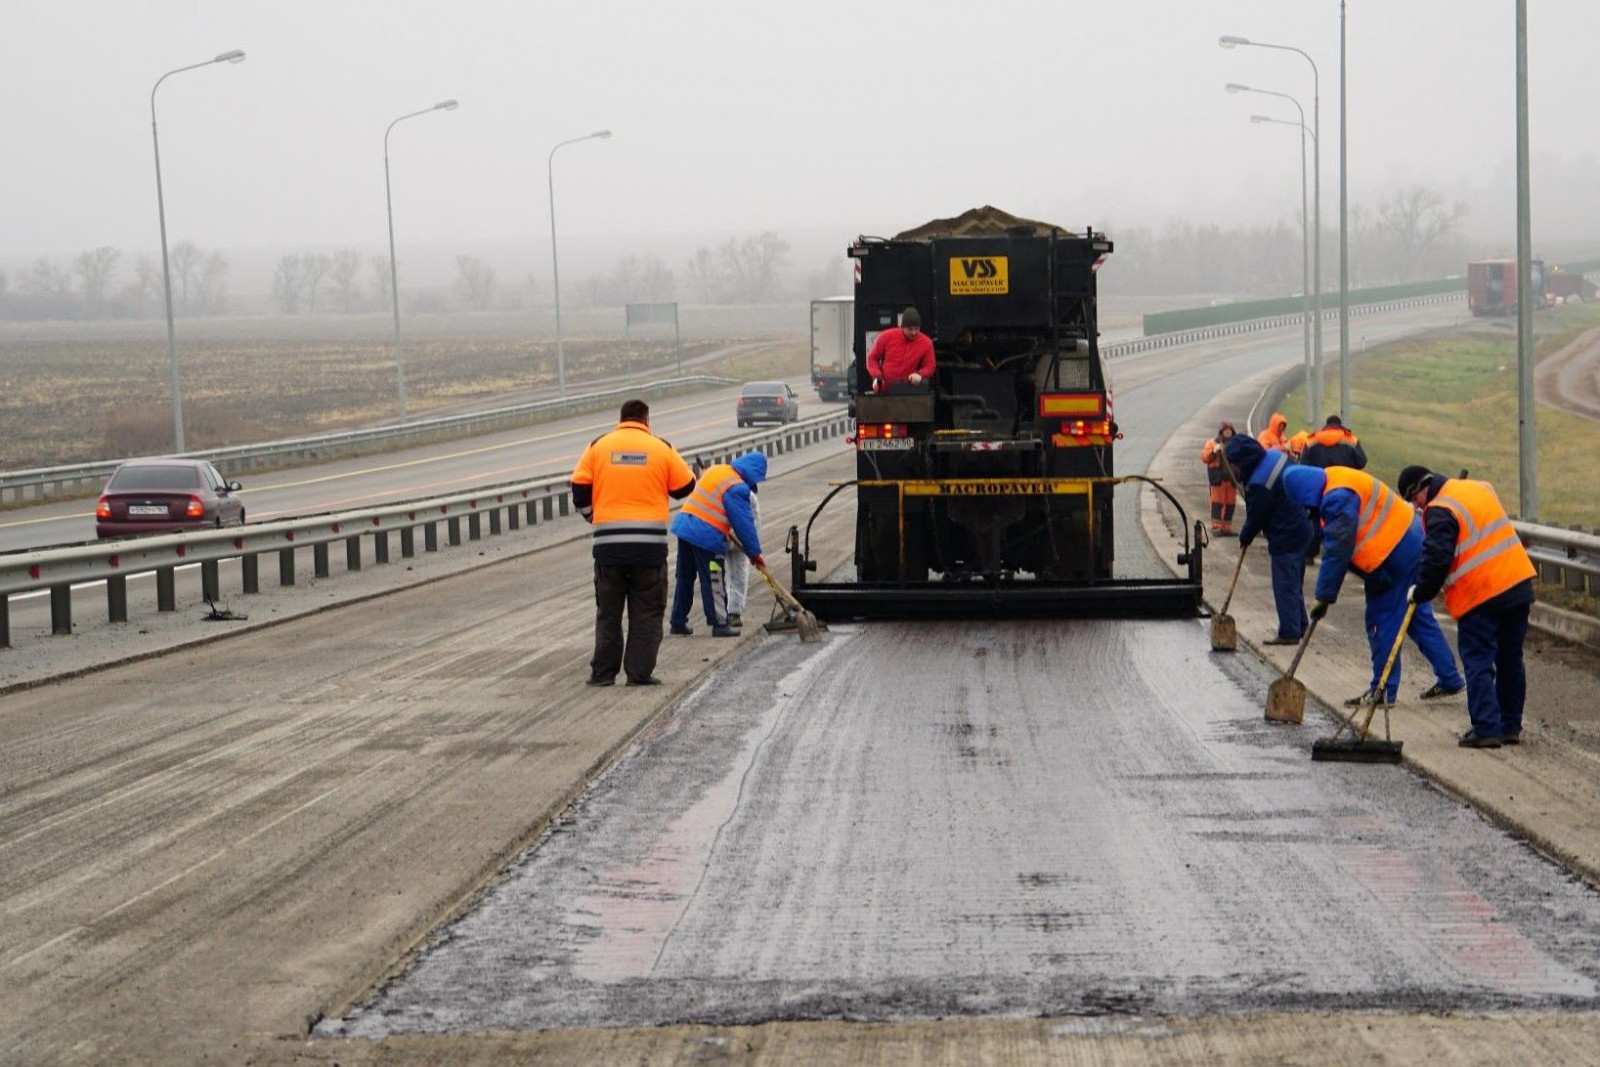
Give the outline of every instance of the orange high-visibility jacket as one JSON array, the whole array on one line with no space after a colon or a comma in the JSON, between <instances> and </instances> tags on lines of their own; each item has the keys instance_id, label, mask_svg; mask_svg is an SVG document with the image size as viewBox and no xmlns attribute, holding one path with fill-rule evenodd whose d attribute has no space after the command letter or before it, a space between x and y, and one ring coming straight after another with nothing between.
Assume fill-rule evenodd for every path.
<instances>
[{"instance_id":1,"label":"orange high-visibility jacket","mask_svg":"<svg viewBox=\"0 0 1600 1067\"><path fill-rule=\"evenodd\" d=\"M729 489L743 481L742 476L730 464L715 464L702 473L694 492L683 504L683 509L712 526L726 537L732 530L723 502L723 497Z\"/></svg>"},{"instance_id":2,"label":"orange high-visibility jacket","mask_svg":"<svg viewBox=\"0 0 1600 1067\"><path fill-rule=\"evenodd\" d=\"M591 517L596 553L607 547L627 545L659 545L664 553L668 542L669 494L693 481L693 473L670 444L653 435L645 424L626 420L591 443L581 457L571 477L572 485L593 487Z\"/></svg>"},{"instance_id":3,"label":"orange high-visibility jacket","mask_svg":"<svg viewBox=\"0 0 1600 1067\"><path fill-rule=\"evenodd\" d=\"M1456 619L1538 573L1491 485L1482 481L1451 479L1446 481L1428 507L1447 508L1458 523L1458 537L1453 560L1444 585L1446 608Z\"/></svg>"},{"instance_id":4,"label":"orange high-visibility jacket","mask_svg":"<svg viewBox=\"0 0 1600 1067\"><path fill-rule=\"evenodd\" d=\"M1360 503L1355 544L1351 556L1351 565L1369 575L1380 567L1404 536L1414 520L1414 509L1380 480L1364 472L1350 467L1327 467L1325 493L1340 489L1348 489L1356 494Z\"/></svg>"},{"instance_id":5,"label":"orange high-visibility jacket","mask_svg":"<svg viewBox=\"0 0 1600 1067\"><path fill-rule=\"evenodd\" d=\"M1287 441L1285 434L1287 430L1288 420L1283 414L1275 412L1270 417L1268 426L1257 435L1258 442L1266 449L1276 449L1285 450Z\"/></svg>"}]
</instances>

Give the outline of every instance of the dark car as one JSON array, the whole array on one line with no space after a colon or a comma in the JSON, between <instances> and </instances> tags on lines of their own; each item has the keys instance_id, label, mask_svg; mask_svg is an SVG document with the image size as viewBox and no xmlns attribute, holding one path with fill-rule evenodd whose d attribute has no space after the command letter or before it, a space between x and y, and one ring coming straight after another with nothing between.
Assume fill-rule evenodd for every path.
<instances>
[{"instance_id":1,"label":"dark car","mask_svg":"<svg viewBox=\"0 0 1600 1067\"><path fill-rule=\"evenodd\" d=\"M244 524L246 518L243 503L235 494L243 487L237 482L227 482L210 463L194 460L157 458L126 461L117 468L98 501L96 511L96 533L101 538L182 531Z\"/></svg>"},{"instance_id":2,"label":"dark car","mask_svg":"<svg viewBox=\"0 0 1600 1067\"><path fill-rule=\"evenodd\" d=\"M784 382L779 381L751 382L744 386L737 401L736 416L738 426L743 428L761 420L781 424L795 421L798 417L798 393Z\"/></svg>"}]
</instances>

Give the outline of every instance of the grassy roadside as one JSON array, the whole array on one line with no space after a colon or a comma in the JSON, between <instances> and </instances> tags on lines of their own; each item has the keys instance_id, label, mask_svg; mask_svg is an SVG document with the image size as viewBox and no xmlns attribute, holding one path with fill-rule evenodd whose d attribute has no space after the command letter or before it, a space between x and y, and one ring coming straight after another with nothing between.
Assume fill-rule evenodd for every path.
<instances>
[{"instance_id":1,"label":"grassy roadside","mask_svg":"<svg viewBox=\"0 0 1600 1067\"><path fill-rule=\"evenodd\" d=\"M1465 467L1473 476L1491 481L1510 512L1519 511L1516 346L1515 334L1503 324L1474 325L1455 332L1402 340L1376 347L1357 358L1352 367L1350 425L1364 443L1371 471L1392 485L1402 467L1416 462L1452 475ZM1600 497L1596 475L1600 444L1600 423L1542 405L1537 410L1540 521L1565 525L1600 526ZM1600 325L1600 304L1566 305L1536 315L1537 349L1540 359L1559 350L1583 332ZM1600 598L1556 595L1563 605L1595 613L1600 610ZM1284 412L1305 411L1303 387L1284 400ZM1337 367L1327 377L1324 396L1337 397Z\"/></svg>"}]
</instances>

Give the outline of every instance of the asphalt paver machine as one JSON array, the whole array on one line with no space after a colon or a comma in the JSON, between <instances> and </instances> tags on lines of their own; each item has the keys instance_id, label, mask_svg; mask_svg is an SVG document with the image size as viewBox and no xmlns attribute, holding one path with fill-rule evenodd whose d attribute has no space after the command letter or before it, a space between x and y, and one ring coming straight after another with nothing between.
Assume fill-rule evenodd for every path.
<instances>
[{"instance_id":1,"label":"asphalt paver machine","mask_svg":"<svg viewBox=\"0 0 1600 1067\"><path fill-rule=\"evenodd\" d=\"M1176 578L1117 577L1114 570L1113 503L1116 487L1146 478L1116 475L1112 456L1119 431L1098 346L1095 270L1114 247L1104 234L1071 232L985 207L886 239L862 236L848 250L857 267L851 382L858 476L830 491L805 525L788 531L794 595L822 619L999 616L1109 615L1190 616L1200 613L1203 533L1166 489L1151 481L1182 515L1183 547L1177 558L1188 573ZM865 357L881 331L898 328L898 315L907 306L917 308L937 353L938 371L930 382L873 387ZM820 513L847 492L856 499L855 581L818 581L818 561L811 556L810 532Z\"/></svg>"}]
</instances>

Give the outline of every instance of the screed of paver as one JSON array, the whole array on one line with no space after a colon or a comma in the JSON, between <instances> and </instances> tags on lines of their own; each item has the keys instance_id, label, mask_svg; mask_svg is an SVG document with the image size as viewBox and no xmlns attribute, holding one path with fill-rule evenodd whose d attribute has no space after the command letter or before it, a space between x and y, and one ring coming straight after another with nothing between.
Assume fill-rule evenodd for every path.
<instances>
[{"instance_id":1,"label":"screed of paver","mask_svg":"<svg viewBox=\"0 0 1600 1067\"><path fill-rule=\"evenodd\" d=\"M1215 664L1195 623L1042 622L836 628L820 650L770 642L704 686L665 729L602 780L471 914L445 931L408 974L323 1034L355 1035L816 1018L883 1020L969 1014L1152 1014L1334 1009L1436 1010L1593 1007L1600 1003L1600 896L1411 774L1391 768L1311 765L1304 754L1311 728L1274 728L1260 721L1261 686L1249 673Z\"/></svg>"}]
</instances>

